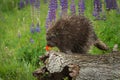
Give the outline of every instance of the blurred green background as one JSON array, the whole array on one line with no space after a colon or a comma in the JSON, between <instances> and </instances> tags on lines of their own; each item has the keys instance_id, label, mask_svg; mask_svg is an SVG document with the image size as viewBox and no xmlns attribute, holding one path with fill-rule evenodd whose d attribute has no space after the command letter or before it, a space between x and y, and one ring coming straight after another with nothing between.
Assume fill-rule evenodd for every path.
<instances>
[{"instance_id":1,"label":"blurred green background","mask_svg":"<svg viewBox=\"0 0 120 80\"><path fill-rule=\"evenodd\" d=\"M19 0L0 0L0 80L36 80L32 75L32 73L34 70L42 65L43 64L39 62L39 56L44 54L45 52L46 41L45 37L46 33L46 26L45 28L46 19L48 11L48 3L44 3L44 2L45 1L41 0L40 7L40 13L38 17L40 21L40 25L41 31L40 33L36 33L32 34L30 31L30 25L32 24L31 11L31 7L29 4L23 8L22 9L18 9L18 6ZM93 23L95 31L99 38L108 45L110 49L108 52L104 52L99 50L94 47L91 48L90 53L95 54L102 54L106 53L111 52L114 45L115 44L116 44L120 45L120 14L117 14L115 9L108 12L106 10L106 18L107 18L104 22L103 20L95 21L94 22L94 18L92 15L93 5L92 0L86 0L85 3L86 5L85 16L89 18ZM34 40L32 44L30 40L31 38ZM77 5L78 4L78 0L75 0ZM78 9L78 6L76 5L76 9ZM67 11L70 13L70 10ZM58 11L59 13L59 8Z\"/></svg>"}]
</instances>

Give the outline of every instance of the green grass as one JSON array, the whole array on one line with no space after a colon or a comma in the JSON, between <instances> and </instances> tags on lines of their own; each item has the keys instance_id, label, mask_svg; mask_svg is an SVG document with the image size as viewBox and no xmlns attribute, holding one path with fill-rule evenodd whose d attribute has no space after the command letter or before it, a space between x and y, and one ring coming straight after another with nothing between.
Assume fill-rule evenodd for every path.
<instances>
[{"instance_id":1,"label":"green grass","mask_svg":"<svg viewBox=\"0 0 120 80\"><path fill-rule=\"evenodd\" d=\"M40 11L40 18L39 16L40 21L41 33L37 33L33 34L30 33L30 26L32 22L31 15L31 10L30 6L28 6L21 10L19 10L16 8L9 8L14 10L12 10L12 11L5 7L5 10L3 7L2 10L0 13L0 80L37 80L32 76L32 72L37 68L40 66L39 59L38 57L43 54L45 53L45 47L46 43L45 36L46 31L45 27L45 23L46 17L48 10L48 6L42 2L41 4ZM107 52L111 52L113 46L116 44L120 45L120 36L119 38L120 32L120 23L119 18L120 20L120 15L116 14L116 11L111 11L108 13L107 14L107 20L105 21L96 21L92 20L95 18L92 15L92 4L87 1L86 4L89 7L86 7L85 15L93 22L94 27L95 31L100 39L107 44L110 48L111 49ZM90 52L90 53L94 54L107 53L99 50L93 47ZM30 40L31 36L34 40L34 44L30 43ZM20 32L21 34L21 38L18 38L18 33ZM35 23L37 22L35 19ZM1 6L0 8L1 10ZM77 4L77 1L76 2Z\"/></svg>"},{"instance_id":2,"label":"green grass","mask_svg":"<svg viewBox=\"0 0 120 80\"><path fill-rule=\"evenodd\" d=\"M41 25L40 23L41 29L41 33L37 33L33 34L30 33L30 26L32 22L31 15L31 10L30 6L28 6L21 10L17 10L17 8L13 9L15 10L5 12L1 12L0 18L1 16L0 23L0 59L0 78L4 80L34 80L36 79L32 76L32 72L38 67L39 63L39 56L45 53L45 47L46 43L45 38L45 26L44 26L46 18L47 12L47 5L43 4L40 6L42 6L40 10L41 10L40 17ZM30 43L30 40L31 36L34 40L34 44ZM21 38L18 38L18 32L22 33L21 34ZM44 14L42 13L43 11L44 13Z\"/></svg>"}]
</instances>

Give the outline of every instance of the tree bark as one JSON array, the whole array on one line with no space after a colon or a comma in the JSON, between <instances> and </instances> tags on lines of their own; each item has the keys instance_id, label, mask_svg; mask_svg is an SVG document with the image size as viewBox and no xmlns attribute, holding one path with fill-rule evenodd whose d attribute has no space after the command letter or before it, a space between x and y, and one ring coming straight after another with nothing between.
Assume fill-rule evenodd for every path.
<instances>
[{"instance_id":1,"label":"tree bark","mask_svg":"<svg viewBox=\"0 0 120 80\"><path fill-rule=\"evenodd\" d=\"M107 54L102 55L98 55L82 54L77 54L73 53L67 54L61 52L49 51L51 52L47 52L44 56L40 57L41 61L43 61L44 65L44 67L38 69L33 72L33 75L39 79L37 80L64 80L65 77L69 78L67 79L70 80L120 80L120 52L115 52Z\"/></svg>"}]
</instances>

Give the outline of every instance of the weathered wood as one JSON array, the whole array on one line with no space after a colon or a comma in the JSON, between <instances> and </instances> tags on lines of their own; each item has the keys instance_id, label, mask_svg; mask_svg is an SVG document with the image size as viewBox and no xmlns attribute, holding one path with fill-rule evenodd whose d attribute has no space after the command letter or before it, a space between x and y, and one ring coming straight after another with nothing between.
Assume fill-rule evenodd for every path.
<instances>
[{"instance_id":1,"label":"weathered wood","mask_svg":"<svg viewBox=\"0 0 120 80\"><path fill-rule=\"evenodd\" d=\"M34 76L38 77L38 80L63 80L64 77L68 77L69 79L70 80L120 80L120 54L119 52L115 52L107 54L101 55L97 55L81 54L75 54L73 55L72 53L70 54L61 53L61 52L50 51L45 54L45 56L42 56L41 59L45 65L44 68L39 68L41 69L37 70L33 73L34 75ZM47 77L43 76L46 72L48 76Z\"/></svg>"}]
</instances>

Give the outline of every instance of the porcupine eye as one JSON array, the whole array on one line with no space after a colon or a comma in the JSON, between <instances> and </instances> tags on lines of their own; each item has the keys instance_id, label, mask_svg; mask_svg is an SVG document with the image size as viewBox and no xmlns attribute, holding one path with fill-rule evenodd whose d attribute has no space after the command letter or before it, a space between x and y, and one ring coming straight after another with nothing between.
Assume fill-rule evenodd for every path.
<instances>
[{"instance_id":1,"label":"porcupine eye","mask_svg":"<svg viewBox=\"0 0 120 80\"><path fill-rule=\"evenodd\" d=\"M52 39L53 38L57 38L58 35L59 37L59 34L57 33L53 33L55 34L51 34Z\"/></svg>"},{"instance_id":2,"label":"porcupine eye","mask_svg":"<svg viewBox=\"0 0 120 80\"><path fill-rule=\"evenodd\" d=\"M47 41L52 40L56 38L56 35L54 34L49 35L48 33L47 40L49 40Z\"/></svg>"}]
</instances>

